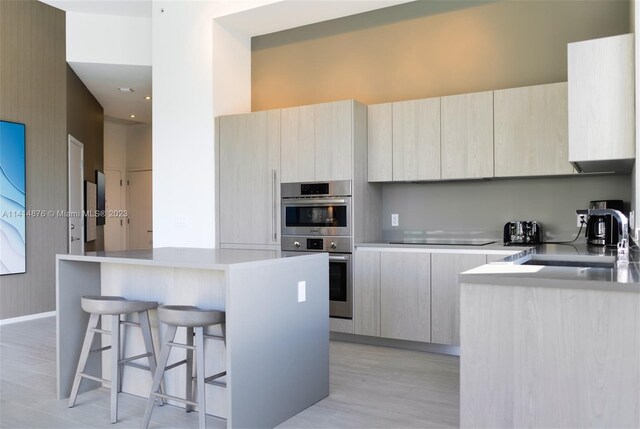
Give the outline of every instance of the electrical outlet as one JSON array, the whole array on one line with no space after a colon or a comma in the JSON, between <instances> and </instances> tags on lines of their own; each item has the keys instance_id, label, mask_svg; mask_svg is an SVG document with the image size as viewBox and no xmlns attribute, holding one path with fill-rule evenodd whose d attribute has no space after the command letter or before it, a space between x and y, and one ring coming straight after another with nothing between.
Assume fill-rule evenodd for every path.
<instances>
[{"instance_id":1,"label":"electrical outlet","mask_svg":"<svg viewBox=\"0 0 640 429\"><path fill-rule=\"evenodd\" d=\"M399 215L397 214L392 214L391 217L391 226L399 226Z\"/></svg>"},{"instance_id":2,"label":"electrical outlet","mask_svg":"<svg viewBox=\"0 0 640 429\"><path fill-rule=\"evenodd\" d=\"M577 214L577 227L584 226L586 226L587 219L587 215L585 214Z\"/></svg>"}]
</instances>

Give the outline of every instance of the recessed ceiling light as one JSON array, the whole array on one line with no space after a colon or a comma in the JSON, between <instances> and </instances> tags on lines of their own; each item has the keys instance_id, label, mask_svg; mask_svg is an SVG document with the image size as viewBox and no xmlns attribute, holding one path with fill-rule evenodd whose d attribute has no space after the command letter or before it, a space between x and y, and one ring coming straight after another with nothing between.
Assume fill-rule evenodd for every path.
<instances>
[{"instance_id":1,"label":"recessed ceiling light","mask_svg":"<svg viewBox=\"0 0 640 429\"><path fill-rule=\"evenodd\" d=\"M129 93L134 92L134 89L126 87L120 87L117 89L121 92Z\"/></svg>"},{"instance_id":2,"label":"recessed ceiling light","mask_svg":"<svg viewBox=\"0 0 640 429\"><path fill-rule=\"evenodd\" d=\"M146 95L145 100L150 100L151 98L151 96L147 96Z\"/></svg>"},{"instance_id":3,"label":"recessed ceiling light","mask_svg":"<svg viewBox=\"0 0 640 429\"><path fill-rule=\"evenodd\" d=\"M135 118L135 115L131 114L133 115L130 115L131 118Z\"/></svg>"}]
</instances>

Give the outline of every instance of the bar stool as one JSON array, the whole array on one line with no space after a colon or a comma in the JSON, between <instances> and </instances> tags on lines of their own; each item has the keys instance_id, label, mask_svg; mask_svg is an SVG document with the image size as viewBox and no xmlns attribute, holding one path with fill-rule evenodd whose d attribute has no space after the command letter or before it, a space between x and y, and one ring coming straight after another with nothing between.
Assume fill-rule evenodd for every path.
<instances>
[{"instance_id":1,"label":"bar stool","mask_svg":"<svg viewBox=\"0 0 640 429\"><path fill-rule=\"evenodd\" d=\"M72 388L68 408L74 407L82 378L88 379L106 384L111 389L111 406L110 415L111 423L116 423L118 407L118 392L121 391L122 371L124 365L150 370L152 378L156 371L156 359L149 320L148 311L158 307L158 302L130 300L117 296L83 296L81 300L81 306L84 311L90 313L90 317ZM128 326L137 326L141 328L146 353L126 358L122 357L123 353L121 349L120 330L121 325ZM111 380L107 380L85 373L85 368L90 352L100 352L111 349ZM105 335L111 335L111 345L91 351L91 348L95 333ZM112 315L111 331L104 330L97 327L101 316ZM119 319L123 315L133 314L138 313L139 324ZM148 357L149 368L132 361Z\"/></svg>"},{"instance_id":2,"label":"bar stool","mask_svg":"<svg viewBox=\"0 0 640 429\"><path fill-rule=\"evenodd\" d=\"M204 339L212 338L225 341L226 345L225 324L225 312L214 310L203 310L193 306L186 306L170 305L158 307L158 317L160 321L168 325L166 335L162 345L159 362L159 369L155 374L142 425L144 429L148 428L151 415L156 397L174 400L186 404L186 412L192 411L194 405L199 407L199 425L200 429L205 429L205 383L226 387L226 383L215 380L226 375L226 370L205 378L204 347ZM166 370L172 369L186 363L186 399L164 394L158 392L163 375ZM186 348L186 359L167 366L170 353L172 347ZM178 327L187 327L186 344L173 342ZM204 334L204 327L222 324L222 336ZM192 393L194 378L197 384L197 402L193 401ZM196 378L192 374L194 349L196 353ZM193 335L195 329L195 347L193 343Z\"/></svg>"}]
</instances>

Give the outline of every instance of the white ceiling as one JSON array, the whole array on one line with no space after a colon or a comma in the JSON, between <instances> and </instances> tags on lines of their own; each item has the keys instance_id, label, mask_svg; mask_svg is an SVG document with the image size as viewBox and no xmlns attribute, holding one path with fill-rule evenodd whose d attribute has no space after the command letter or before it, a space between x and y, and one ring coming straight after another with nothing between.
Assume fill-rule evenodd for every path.
<instances>
[{"instance_id":1,"label":"white ceiling","mask_svg":"<svg viewBox=\"0 0 640 429\"><path fill-rule=\"evenodd\" d=\"M152 0L39 0L56 8L69 12L124 16L142 17L146 17L150 18L152 14Z\"/></svg>"},{"instance_id":2,"label":"white ceiling","mask_svg":"<svg viewBox=\"0 0 640 429\"><path fill-rule=\"evenodd\" d=\"M144 96L152 96L152 70L150 66L140 66L105 64L69 62L71 67L104 108L104 115L116 118L144 123L151 123L152 117L151 100L145 100ZM135 90L131 93L125 93L118 91L119 87L128 87ZM134 114L136 118L131 118L130 114Z\"/></svg>"},{"instance_id":3,"label":"white ceiling","mask_svg":"<svg viewBox=\"0 0 640 429\"><path fill-rule=\"evenodd\" d=\"M222 24L251 37L360 13L408 2L415 0L285 0L216 19ZM105 116L122 120L150 123L152 119L151 102L143 98L152 93L152 67L89 63L69 62L71 67L103 107ZM150 18L152 4L152 0L39 0L45 3L68 12ZM136 89L134 93L120 93L118 87L128 87ZM130 118L133 113L136 117Z\"/></svg>"}]
</instances>

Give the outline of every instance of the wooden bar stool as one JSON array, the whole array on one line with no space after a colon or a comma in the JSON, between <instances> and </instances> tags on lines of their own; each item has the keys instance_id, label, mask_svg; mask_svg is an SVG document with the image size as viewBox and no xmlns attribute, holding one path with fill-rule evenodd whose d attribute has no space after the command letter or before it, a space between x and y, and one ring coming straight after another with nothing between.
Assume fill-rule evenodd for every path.
<instances>
[{"instance_id":1,"label":"wooden bar stool","mask_svg":"<svg viewBox=\"0 0 640 429\"><path fill-rule=\"evenodd\" d=\"M215 380L226 375L226 370L205 378L204 347L204 339L212 338L225 341L225 312L214 310L203 310L193 306L159 306L158 311L158 317L160 321L168 325L166 334L161 350L158 370L155 374L144 417L142 427L146 429L148 426L156 397L178 401L186 404L186 412L192 411L194 405L199 407L199 427L204 429L206 408L205 393L205 383L226 387L226 383ZM186 399L164 394L158 392L164 372L186 363ZM187 354L186 359L167 366L170 353L172 347L186 348ZM187 327L186 344L173 342L178 327ZM222 324L222 336L204 334L204 327ZM197 385L197 403L192 397L194 378ZM196 353L196 378L192 375L194 349ZM195 329L195 346L192 342Z\"/></svg>"},{"instance_id":2,"label":"wooden bar stool","mask_svg":"<svg viewBox=\"0 0 640 429\"><path fill-rule=\"evenodd\" d=\"M111 403L110 418L112 423L117 422L118 402L118 393L121 389L122 369L124 365L150 370L152 378L156 371L156 359L149 320L148 311L158 307L158 302L130 300L117 296L86 296L81 298L82 309L90 314L89 320L69 401L69 408L74 407L82 378L93 380L107 385L111 391ZM146 353L125 358L121 349L120 329L121 325L130 326L137 326L141 328ZM84 372L89 354L93 352L100 352L111 349L111 380L107 380L88 374ZM95 333L105 335L111 335L111 345L91 351L91 348ZM112 316L111 332L98 328L100 317L107 315ZM119 319L123 315L133 314L137 312L139 323ZM147 367L132 361L148 357L149 366Z\"/></svg>"}]
</instances>

